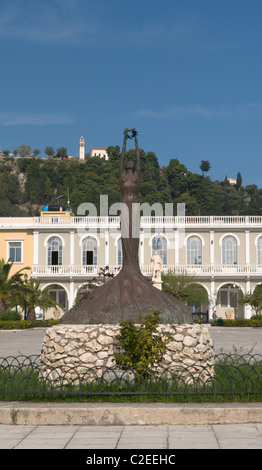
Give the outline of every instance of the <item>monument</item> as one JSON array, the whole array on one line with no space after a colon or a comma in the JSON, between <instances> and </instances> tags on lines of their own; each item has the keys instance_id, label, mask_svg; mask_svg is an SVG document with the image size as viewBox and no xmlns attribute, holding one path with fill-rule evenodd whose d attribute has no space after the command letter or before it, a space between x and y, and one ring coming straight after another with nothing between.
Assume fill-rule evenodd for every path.
<instances>
[{"instance_id":1,"label":"monument","mask_svg":"<svg viewBox=\"0 0 262 470\"><path fill-rule=\"evenodd\" d=\"M64 314L60 320L60 324L115 324L127 320L137 321L139 317L151 314L152 309L162 311L161 322L174 324L193 323L192 315L188 307L180 302L174 297L153 286L148 278L142 275L140 268L138 255L139 247L140 221L139 187L140 183L140 154L138 144L137 133L135 129L125 129L124 138L120 161L119 181L121 192L121 213L120 217L123 258L122 268L116 276L102 286L97 288L84 300ZM135 138L136 161L125 161L126 146L127 140Z\"/></svg>"},{"instance_id":2,"label":"monument","mask_svg":"<svg viewBox=\"0 0 262 470\"><path fill-rule=\"evenodd\" d=\"M161 273L163 268L162 265L162 260L156 249L155 252L153 256L151 258L151 262L152 280L153 286L161 290L162 290L162 286Z\"/></svg>"},{"instance_id":3,"label":"monument","mask_svg":"<svg viewBox=\"0 0 262 470\"><path fill-rule=\"evenodd\" d=\"M140 177L140 156L137 138L137 132L133 129L126 129L124 133L124 141L120 161L120 170L119 179L122 197L121 216L121 229L123 256L123 263L121 271L109 281L94 290L89 296L62 316L58 325L46 329L41 355L42 375L55 384L71 381L75 383L92 380L93 374L100 376L109 368L115 367L114 356L115 338L120 331L120 321L129 320L139 323L139 317L151 314L153 309L162 313L158 330L160 334L172 333L172 339L167 346L166 353L160 366L180 371L182 366L181 379L185 382L190 382L200 375L202 380L209 380L213 373L213 345L207 328L193 323L192 315L187 306L181 303L174 297L155 287L150 280L143 276L140 270L138 257L140 217L140 207L138 198ZM162 261L158 253L154 253L151 260L152 264L153 283L161 282ZM136 162L125 162L126 141L130 138L135 138L136 152Z\"/></svg>"}]
</instances>

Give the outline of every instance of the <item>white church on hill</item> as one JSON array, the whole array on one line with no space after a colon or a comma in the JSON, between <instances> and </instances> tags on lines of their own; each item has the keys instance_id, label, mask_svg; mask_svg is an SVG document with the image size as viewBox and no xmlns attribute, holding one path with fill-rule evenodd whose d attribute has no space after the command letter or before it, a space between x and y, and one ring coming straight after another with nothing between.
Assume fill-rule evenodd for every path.
<instances>
[{"instance_id":1,"label":"white church on hill","mask_svg":"<svg viewBox=\"0 0 262 470\"><path fill-rule=\"evenodd\" d=\"M105 147L91 147L91 151L90 153L91 157L97 156L106 160L110 159L107 153L107 148ZM80 137L79 146L79 156L80 160L85 160L85 142L83 136Z\"/></svg>"}]
</instances>

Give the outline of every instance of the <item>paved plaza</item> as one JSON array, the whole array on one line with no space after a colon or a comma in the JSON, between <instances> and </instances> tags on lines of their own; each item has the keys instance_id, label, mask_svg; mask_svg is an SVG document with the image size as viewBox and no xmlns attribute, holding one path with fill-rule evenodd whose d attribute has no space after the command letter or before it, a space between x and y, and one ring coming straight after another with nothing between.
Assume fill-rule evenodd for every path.
<instances>
[{"instance_id":1,"label":"paved plaza","mask_svg":"<svg viewBox=\"0 0 262 470\"><path fill-rule=\"evenodd\" d=\"M222 405L213 404L210 409L204 410L205 406L199 404L199 411L187 409L186 404L179 404L186 419L184 423L148 425L144 421L139 425L128 424L118 425L106 424L102 425L97 422L86 424L43 423L37 421L37 408L33 414L35 421L26 423L27 404L14 402L10 403L5 402L0 406L0 449L84 449L88 450L99 449L146 449L150 450L165 449L262 449L262 407L260 403L243 405L243 409L238 410L240 422L236 422L237 411L231 408L224 411L219 409ZM262 354L262 329L248 328L230 328L208 327L214 343L215 352L232 352ZM0 357L40 354L45 330L41 329L19 331L0 331ZM19 407L25 422L21 424L11 424L11 418ZM153 416L157 411L157 404L148 404L148 416ZM196 420L192 420L193 413L196 416L204 416L203 424L196 424ZM60 406L64 406L63 415L67 415L65 405L52 403L53 411ZM5 410L9 406L10 421L3 420ZM167 417L170 413L172 405L167 404ZM214 416L215 411L221 414ZM131 416L135 413L131 410ZM119 408L117 404L113 405Z\"/></svg>"},{"instance_id":2,"label":"paved plaza","mask_svg":"<svg viewBox=\"0 0 262 470\"><path fill-rule=\"evenodd\" d=\"M0 449L116 449L147 449L151 450L162 449L262 449L262 424L228 425L215 425L189 426L104 426L46 426L0 425Z\"/></svg>"},{"instance_id":3,"label":"paved plaza","mask_svg":"<svg viewBox=\"0 0 262 470\"><path fill-rule=\"evenodd\" d=\"M217 327L208 326L209 331L214 344L215 353L226 352L224 353L236 352L240 354L246 353L257 354L262 354L262 328L249 328L241 327L237 328ZM34 328L36 329L20 330L0 330L0 357L23 355L40 355L45 332L45 328Z\"/></svg>"}]
</instances>

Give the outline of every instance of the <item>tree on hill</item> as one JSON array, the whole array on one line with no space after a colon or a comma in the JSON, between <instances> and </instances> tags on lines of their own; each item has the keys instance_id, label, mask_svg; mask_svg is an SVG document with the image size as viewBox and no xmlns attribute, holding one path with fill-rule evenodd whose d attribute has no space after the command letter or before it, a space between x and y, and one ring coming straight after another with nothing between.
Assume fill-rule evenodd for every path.
<instances>
[{"instance_id":1,"label":"tree on hill","mask_svg":"<svg viewBox=\"0 0 262 470\"><path fill-rule=\"evenodd\" d=\"M198 204L199 209L199 213L193 215L208 215L213 214L215 206L214 193L214 185L208 176L207 178L203 178L203 176L196 174L190 174L188 180L189 194L194 197Z\"/></svg>"},{"instance_id":2,"label":"tree on hill","mask_svg":"<svg viewBox=\"0 0 262 470\"><path fill-rule=\"evenodd\" d=\"M57 157L63 157L67 156L67 148L63 147L59 147L61 148L58 148L56 153Z\"/></svg>"},{"instance_id":3,"label":"tree on hill","mask_svg":"<svg viewBox=\"0 0 262 470\"><path fill-rule=\"evenodd\" d=\"M41 150L39 149L35 149L34 148L33 153L36 157L41 153Z\"/></svg>"},{"instance_id":4,"label":"tree on hill","mask_svg":"<svg viewBox=\"0 0 262 470\"><path fill-rule=\"evenodd\" d=\"M240 172L237 173L236 185L238 189L240 189L242 185L242 177Z\"/></svg>"},{"instance_id":5,"label":"tree on hill","mask_svg":"<svg viewBox=\"0 0 262 470\"><path fill-rule=\"evenodd\" d=\"M210 162L206 160L202 160L200 166L200 168L202 172L203 176L205 175L203 174L209 171L211 167Z\"/></svg>"},{"instance_id":6,"label":"tree on hill","mask_svg":"<svg viewBox=\"0 0 262 470\"><path fill-rule=\"evenodd\" d=\"M119 160L120 158L120 147L118 146L109 146L107 149L107 153L109 157L109 161Z\"/></svg>"},{"instance_id":7,"label":"tree on hill","mask_svg":"<svg viewBox=\"0 0 262 470\"><path fill-rule=\"evenodd\" d=\"M53 157L54 153L55 153L53 147L51 146L46 146L44 151L47 156L48 154L48 157Z\"/></svg>"},{"instance_id":8,"label":"tree on hill","mask_svg":"<svg viewBox=\"0 0 262 470\"><path fill-rule=\"evenodd\" d=\"M182 194L177 198L177 202L180 203L184 203L185 205L186 211L186 215L194 215L199 214L200 208L197 200L195 196L190 195L189 192L187 192Z\"/></svg>"},{"instance_id":9,"label":"tree on hill","mask_svg":"<svg viewBox=\"0 0 262 470\"><path fill-rule=\"evenodd\" d=\"M18 154L23 158L24 158L31 154L32 153L32 149L30 145L20 145L17 149Z\"/></svg>"},{"instance_id":10,"label":"tree on hill","mask_svg":"<svg viewBox=\"0 0 262 470\"><path fill-rule=\"evenodd\" d=\"M185 165L181 164L178 159L171 159L168 166L165 171L167 176L168 183L171 191L171 195L173 199L177 198L181 194L187 192L188 188L188 171Z\"/></svg>"}]
</instances>

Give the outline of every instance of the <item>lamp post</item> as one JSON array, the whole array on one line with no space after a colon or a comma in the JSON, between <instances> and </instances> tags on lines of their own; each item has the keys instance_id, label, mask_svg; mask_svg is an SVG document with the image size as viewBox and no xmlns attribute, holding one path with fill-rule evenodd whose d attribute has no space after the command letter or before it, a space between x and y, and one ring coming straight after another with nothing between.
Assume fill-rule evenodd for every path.
<instances>
[{"instance_id":1,"label":"lamp post","mask_svg":"<svg viewBox=\"0 0 262 470\"><path fill-rule=\"evenodd\" d=\"M26 298L25 296L25 300L24 313L24 320L28 319L27 318L27 305ZM24 278L26 283L27 283L28 277L27 273L26 275L25 273Z\"/></svg>"}]
</instances>

